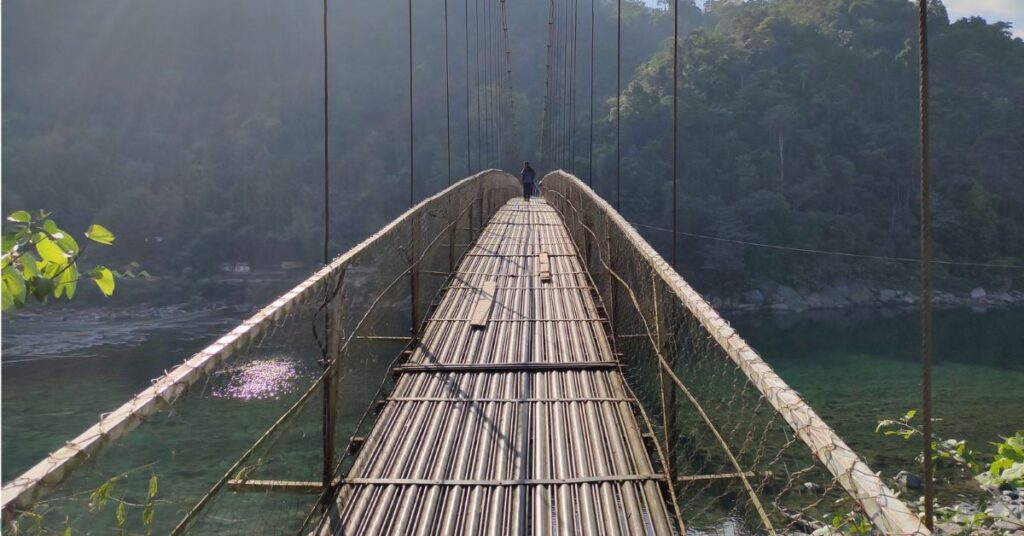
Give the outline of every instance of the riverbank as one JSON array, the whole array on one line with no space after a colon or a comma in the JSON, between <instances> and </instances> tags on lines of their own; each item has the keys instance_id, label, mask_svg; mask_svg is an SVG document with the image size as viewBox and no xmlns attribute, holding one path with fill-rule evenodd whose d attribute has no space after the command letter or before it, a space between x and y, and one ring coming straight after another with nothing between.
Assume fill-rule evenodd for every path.
<instances>
[{"instance_id":1,"label":"riverbank","mask_svg":"<svg viewBox=\"0 0 1024 536\"><path fill-rule=\"evenodd\" d=\"M916 306L919 302L919 291L893 288L878 288L855 284L840 283L820 289L804 289L769 283L750 290L718 294L709 291L705 296L718 310L739 312L770 311L798 313L813 310L877 307L895 308ZM961 291L934 290L932 300L933 306L937 308L964 308L981 309L1024 306L1024 290L1010 290L992 291L980 286Z\"/></svg>"}]
</instances>

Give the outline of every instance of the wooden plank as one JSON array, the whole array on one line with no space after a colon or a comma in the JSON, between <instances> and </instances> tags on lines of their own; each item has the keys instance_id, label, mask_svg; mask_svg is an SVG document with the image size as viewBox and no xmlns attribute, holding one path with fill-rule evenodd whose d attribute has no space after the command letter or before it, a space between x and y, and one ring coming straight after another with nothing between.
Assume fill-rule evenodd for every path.
<instances>
[{"instance_id":1,"label":"wooden plank","mask_svg":"<svg viewBox=\"0 0 1024 536\"><path fill-rule=\"evenodd\" d=\"M551 282L551 276L549 254L545 251L541 251L539 255L538 268L538 274L541 282Z\"/></svg>"},{"instance_id":2,"label":"wooden plank","mask_svg":"<svg viewBox=\"0 0 1024 536\"><path fill-rule=\"evenodd\" d=\"M473 327L481 328L485 327L492 307L497 287L497 283L492 280L484 283L481 289L481 294L474 308L470 318L470 322Z\"/></svg>"},{"instance_id":3,"label":"wooden plank","mask_svg":"<svg viewBox=\"0 0 1024 536\"><path fill-rule=\"evenodd\" d=\"M613 369L618 367L622 364L617 361L575 361L571 362L526 362L482 363L454 363L448 364L438 363L416 364L407 364L398 366L393 369L394 374L417 372L512 372L525 371Z\"/></svg>"},{"instance_id":4,"label":"wooden plank","mask_svg":"<svg viewBox=\"0 0 1024 536\"><path fill-rule=\"evenodd\" d=\"M229 488L233 491L247 491L264 492L271 491L314 495L320 494L323 489L323 483L315 481L297 481L275 480L245 480L233 479L228 481Z\"/></svg>"}]
</instances>

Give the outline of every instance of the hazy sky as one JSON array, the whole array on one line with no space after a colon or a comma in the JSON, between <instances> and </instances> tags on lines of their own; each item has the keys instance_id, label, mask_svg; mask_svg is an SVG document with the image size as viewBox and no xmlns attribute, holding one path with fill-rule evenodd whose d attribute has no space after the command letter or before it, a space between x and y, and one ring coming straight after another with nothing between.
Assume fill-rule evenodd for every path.
<instances>
[{"instance_id":1,"label":"hazy sky","mask_svg":"<svg viewBox=\"0 0 1024 536\"><path fill-rule=\"evenodd\" d=\"M1024 1L1018 0L944 0L951 20L974 15L981 16L990 22L997 21L1005 21L1013 23L1013 32L1015 36L1024 38Z\"/></svg>"}]
</instances>

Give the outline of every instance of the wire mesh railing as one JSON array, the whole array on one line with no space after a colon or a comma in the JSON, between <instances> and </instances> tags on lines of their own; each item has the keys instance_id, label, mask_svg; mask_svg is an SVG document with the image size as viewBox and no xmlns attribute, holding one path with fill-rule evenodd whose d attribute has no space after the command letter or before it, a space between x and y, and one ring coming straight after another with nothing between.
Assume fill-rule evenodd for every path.
<instances>
[{"instance_id":1,"label":"wire mesh railing","mask_svg":"<svg viewBox=\"0 0 1024 536\"><path fill-rule=\"evenodd\" d=\"M760 533L867 530L888 534L930 534L920 520L836 434L656 252L609 204L574 176L557 171L543 178L544 195L561 215L605 305L630 386L652 420L686 531L721 533Z\"/></svg>"},{"instance_id":2,"label":"wire mesh railing","mask_svg":"<svg viewBox=\"0 0 1024 536\"><path fill-rule=\"evenodd\" d=\"M7 533L63 533L70 529L72 534L147 533L205 533L228 534L297 533L317 517L335 479L344 473L374 417L373 403L390 380L390 366L410 344L440 290L461 257L494 212L522 189L513 176L491 169L468 178L423 201L163 377L50 456L3 487L4 528Z\"/></svg>"}]
</instances>

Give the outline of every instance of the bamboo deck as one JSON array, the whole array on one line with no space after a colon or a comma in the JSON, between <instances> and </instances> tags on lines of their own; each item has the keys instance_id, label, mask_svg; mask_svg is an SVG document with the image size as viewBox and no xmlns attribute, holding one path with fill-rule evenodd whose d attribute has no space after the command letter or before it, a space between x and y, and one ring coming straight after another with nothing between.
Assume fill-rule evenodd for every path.
<instances>
[{"instance_id":1,"label":"bamboo deck","mask_svg":"<svg viewBox=\"0 0 1024 536\"><path fill-rule=\"evenodd\" d=\"M557 213L541 199L527 203L514 199L499 210L459 266L451 285L425 326L421 341L406 363L397 369L396 384L343 483L321 534L670 534L673 528L658 475L645 446L641 428L583 266Z\"/></svg>"}]
</instances>

